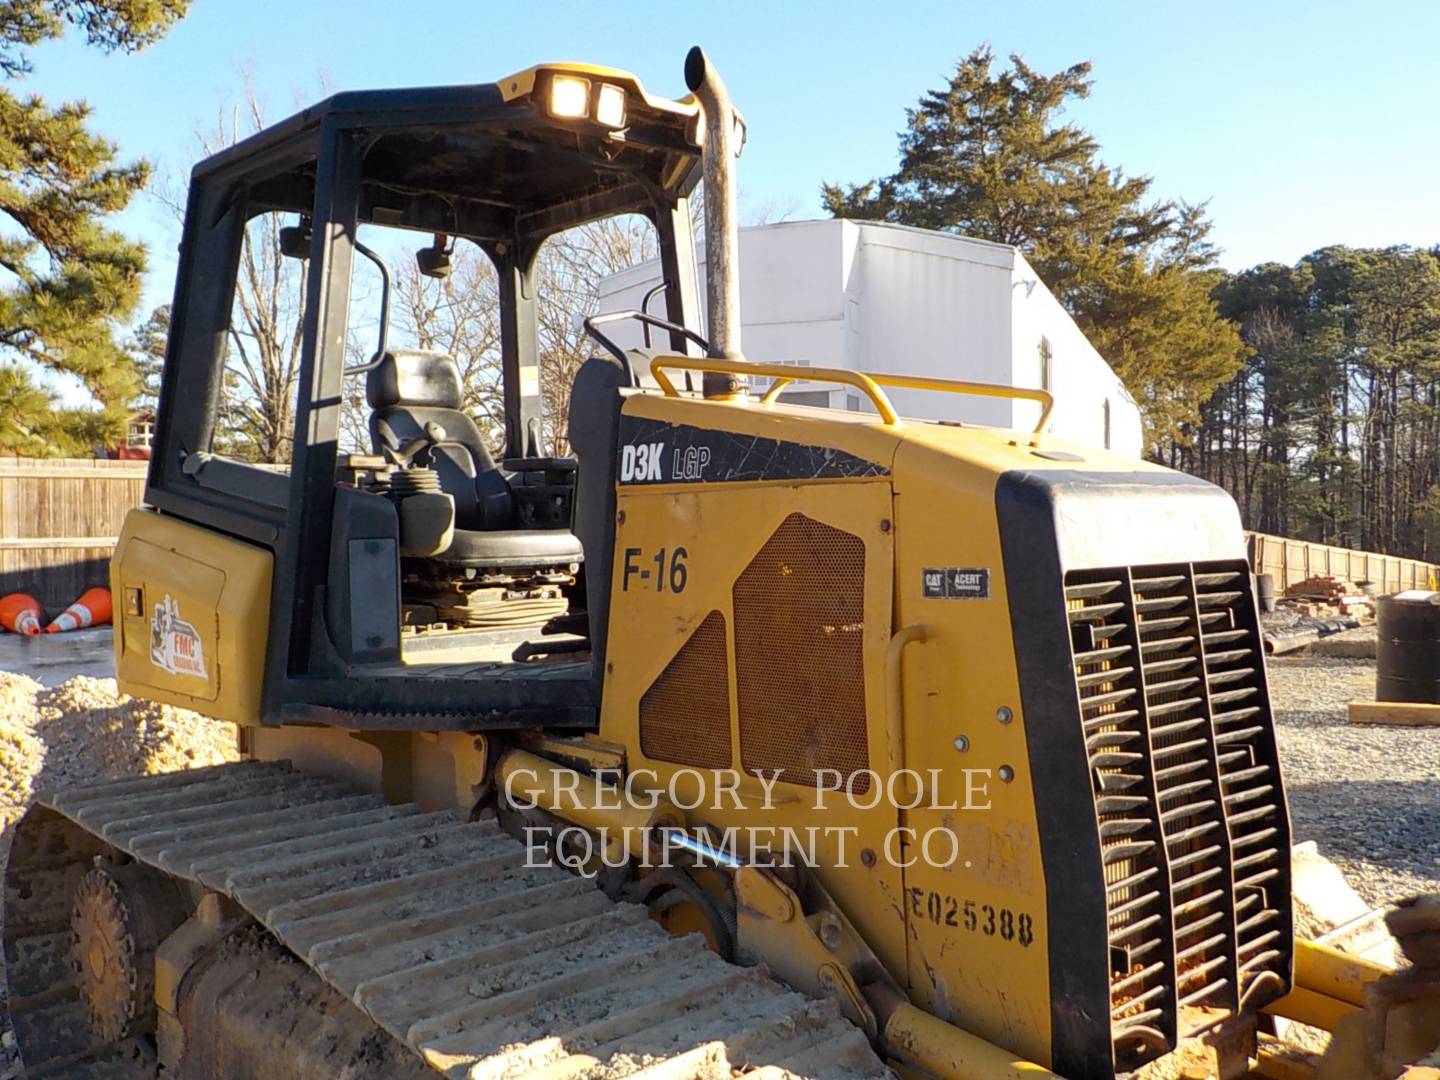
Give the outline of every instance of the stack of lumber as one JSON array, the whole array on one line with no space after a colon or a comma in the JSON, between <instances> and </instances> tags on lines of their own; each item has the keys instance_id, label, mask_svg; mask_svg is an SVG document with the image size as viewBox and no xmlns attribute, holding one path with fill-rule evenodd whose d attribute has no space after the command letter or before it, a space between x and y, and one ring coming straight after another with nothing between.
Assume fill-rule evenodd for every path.
<instances>
[{"instance_id":1,"label":"stack of lumber","mask_svg":"<svg viewBox=\"0 0 1440 1080\"><path fill-rule=\"evenodd\" d=\"M1286 597L1302 597L1316 599L1332 599L1359 593L1359 589L1348 579L1327 575L1313 575L1303 580L1289 585L1286 590Z\"/></svg>"},{"instance_id":2,"label":"stack of lumber","mask_svg":"<svg viewBox=\"0 0 1440 1080\"><path fill-rule=\"evenodd\" d=\"M1374 597L1365 594L1352 582L1344 578L1328 575L1314 575L1292 584L1286 590L1287 605L1302 614L1319 619L1340 617L1358 619L1363 625L1373 622L1375 616Z\"/></svg>"}]
</instances>

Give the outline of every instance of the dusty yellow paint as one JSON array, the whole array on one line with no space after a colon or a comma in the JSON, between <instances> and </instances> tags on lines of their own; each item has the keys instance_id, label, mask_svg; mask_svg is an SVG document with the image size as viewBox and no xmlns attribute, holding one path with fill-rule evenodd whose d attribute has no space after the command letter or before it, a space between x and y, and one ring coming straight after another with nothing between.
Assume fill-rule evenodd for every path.
<instances>
[{"instance_id":1,"label":"dusty yellow paint","mask_svg":"<svg viewBox=\"0 0 1440 1080\"><path fill-rule=\"evenodd\" d=\"M272 558L268 551L151 511L134 509L127 517L110 566L117 628L115 639L117 682L123 692L200 711L215 718L243 725L260 724L260 702L269 618ZM172 624L169 653L164 641L167 620Z\"/></svg>"},{"instance_id":2,"label":"dusty yellow paint","mask_svg":"<svg viewBox=\"0 0 1440 1080\"><path fill-rule=\"evenodd\" d=\"M639 746L638 721L639 699L712 609L725 614L730 680L732 766L740 770L731 587L761 546L789 514L796 512L863 538L866 549L864 650L866 710L871 718L884 717L883 659L890 632L891 537L889 484L879 481L804 484L669 486L622 490L609 637L612 642L603 703L601 737L626 744L630 772L650 768L663 791L676 781L682 801L708 808L687 813L691 822L703 821L719 828L792 828L802 835L806 825L860 829L859 836L837 832L816 837L817 858L826 869L824 882L881 960L896 969L904 958L903 923L895 916L901 902L902 876L881 857L871 869L862 864L861 848L878 851L882 838L896 823L896 814L882 799L873 810L857 810L832 794L824 811L815 809L815 789L795 784L777 784L774 807L764 810L762 789L754 778L742 782L739 810L727 796L725 810L707 810L716 800L713 788L694 790L695 770L647 758ZM624 585L624 552L637 547L648 557L661 547L687 550L688 584L682 593ZM885 760L885 725L871 720L867 733L871 761Z\"/></svg>"},{"instance_id":3,"label":"dusty yellow paint","mask_svg":"<svg viewBox=\"0 0 1440 1080\"><path fill-rule=\"evenodd\" d=\"M1037 460L1030 437L1003 430L909 422L889 425L876 416L758 403L717 402L651 392L631 397L626 414L842 450L890 468L889 478L621 486L601 736L625 746L631 770L652 768L665 788L678 767L646 758L638 737L638 701L710 610L725 614L730 667L732 767L740 768L731 590L735 580L785 517L796 511L862 537L866 546L864 655L870 767L887 774L895 734L905 768L941 771L918 808L860 811L832 800L818 811L813 788L780 783L780 806L763 809L753 780L745 810L693 809L688 819L723 829L731 825L854 826L860 831L840 868L838 851L822 854L821 881L916 1005L1033 1061L1049 1062L1051 1033L1046 894L995 504L997 478L1020 467L1130 473L1155 468L1113 455L1046 441L1047 448L1077 451L1080 461ZM644 558L679 545L689 551L689 581L683 593L624 586L624 552L639 547ZM922 587L924 568L958 566L990 569L990 596L973 600L927 600ZM912 867L898 868L882 852L886 838L896 827L913 829L917 840L931 833L937 862L951 862L945 839L953 836L957 857L949 867L929 866L917 846L893 851L902 861L921 855ZM909 627L923 627L903 649L900 717L887 715L884 660L893 635ZM872 869L856 860L857 847L880 854Z\"/></svg>"}]
</instances>

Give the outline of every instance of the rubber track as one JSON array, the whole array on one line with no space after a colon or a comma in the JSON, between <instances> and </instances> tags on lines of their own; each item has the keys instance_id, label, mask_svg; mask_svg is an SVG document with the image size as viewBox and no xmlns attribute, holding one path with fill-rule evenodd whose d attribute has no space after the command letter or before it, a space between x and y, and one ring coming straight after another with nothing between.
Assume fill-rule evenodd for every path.
<instances>
[{"instance_id":1,"label":"rubber track","mask_svg":"<svg viewBox=\"0 0 1440 1080\"><path fill-rule=\"evenodd\" d=\"M226 895L241 905L297 956L442 1075L480 1080L660 1080L805 1077L823 1080L890 1076L860 1031L840 1017L833 1004L810 999L778 983L762 968L736 968L705 948L699 936L671 937L638 905L614 903L586 881L553 866L526 866L526 848L491 822L469 824L410 805L395 806L278 763L245 763L61 791L38 800L137 860Z\"/></svg>"}]
</instances>

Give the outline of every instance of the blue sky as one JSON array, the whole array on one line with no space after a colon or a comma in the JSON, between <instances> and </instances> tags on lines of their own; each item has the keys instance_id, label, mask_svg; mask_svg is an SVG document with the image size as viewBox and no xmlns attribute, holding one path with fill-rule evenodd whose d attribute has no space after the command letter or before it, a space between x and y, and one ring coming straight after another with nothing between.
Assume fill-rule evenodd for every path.
<instances>
[{"instance_id":1,"label":"blue sky","mask_svg":"<svg viewBox=\"0 0 1440 1080\"><path fill-rule=\"evenodd\" d=\"M741 164L742 208L783 207L795 218L819 216L818 189L821 180L862 180L893 169L905 108L943 81L956 59L983 41L1049 72L1086 58L1094 63L1095 91L1070 114L1100 140L1106 161L1154 177L1156 195L1209 201L1224 264L1234 269L1269 260L1290 261L1329 242L1368 245L1440 243L1440 146L1435 123L1440 77L1433 50L1440 37L1440 6L1432 3L1061 3L874 3L750 2L677 4L561 2L503 5L471 0L321 0L269 6L235 0L194 0L191 14L163 41L137 56L103 56L75 36L35 50L36 73L21 88L54 99L86 98L95 108L94 125L130 156L144 156L181 180L198 152L195 133L238 99L247 67L273 119L332 89L489 81L543 59L589 60L635 70L653 93L681 95L684 51L698 42L716 59L749 123L749 144ZM177 224L155 200L142 199L119 219L122 227L152 244L147 304L169 299Z\"/></svg>"}]
</instances>

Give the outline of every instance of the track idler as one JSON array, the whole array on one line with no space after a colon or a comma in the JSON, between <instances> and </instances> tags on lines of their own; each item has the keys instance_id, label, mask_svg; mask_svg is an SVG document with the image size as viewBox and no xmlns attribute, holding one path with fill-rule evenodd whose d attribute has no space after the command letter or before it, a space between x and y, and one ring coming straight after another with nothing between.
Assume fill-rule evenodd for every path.
<instances>
[{"instance_id":1,"label":"track idler","mask_svg":"<svg viewBox=\"0 0 1440 1080\"><path fill-rule=\"evenodd\" d=\"M117 1042L128 1037L155 1033L155 955L157 947L188 918L192 905L184 890L165 874L137 864L109 865L102 863L91 868L80 881L74 893L71 924L75 939L72 963L81 999L87 1007L92 1033L104 1043Z\"/></svg>"}]
</instances>

